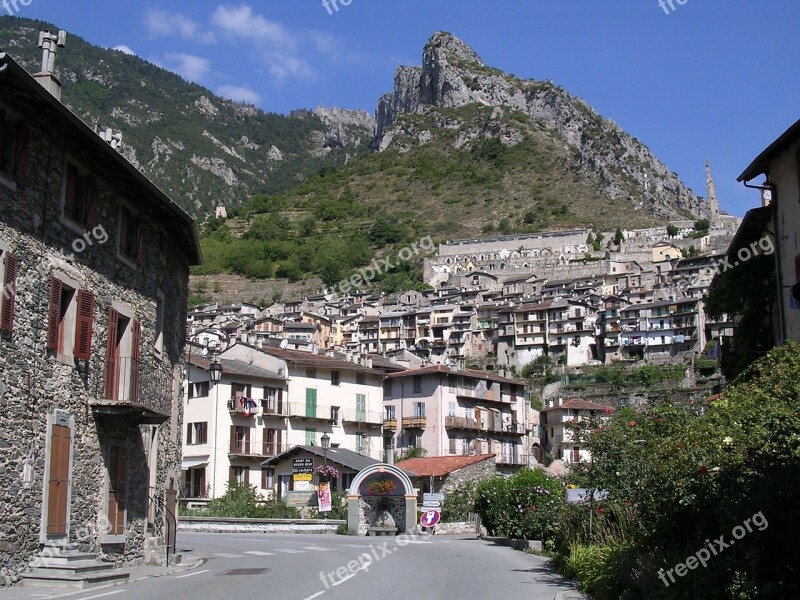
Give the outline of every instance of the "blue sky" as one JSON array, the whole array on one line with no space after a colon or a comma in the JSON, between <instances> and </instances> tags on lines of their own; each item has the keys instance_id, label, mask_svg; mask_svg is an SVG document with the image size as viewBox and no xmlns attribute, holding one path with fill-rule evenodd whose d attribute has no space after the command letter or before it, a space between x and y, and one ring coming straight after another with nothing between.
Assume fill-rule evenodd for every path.
<instances>
[{"instance_id":1,"label":"blue sky","mask_svg":"<svg viewBox=\"0 0 800 600\"><path fill-rule=\"evenodd\" d=\"M793 0L674 0L660 0L609 0L355 0L326 9L320 0L268 0L228 3L206 0L145 0L141 2L85 0L28 0L28 7L18 0L19 16L47 20L100 46L123 46L222 95L252 102L263 109L284 113L296 108L329 105L373 111L379 96L391 90L394 69L401 64L420 64L423 45L435 30L449 30L470 44L488 64L525 78L550 79L587 102L643 142L701 196L705 194L704 160L710 159L723 209L739 216L758 203L758 195L735 182L736 177L762 149L800 117L800 38L795 31L800 20L800 2Z\"/></svg>"}]
</instances>

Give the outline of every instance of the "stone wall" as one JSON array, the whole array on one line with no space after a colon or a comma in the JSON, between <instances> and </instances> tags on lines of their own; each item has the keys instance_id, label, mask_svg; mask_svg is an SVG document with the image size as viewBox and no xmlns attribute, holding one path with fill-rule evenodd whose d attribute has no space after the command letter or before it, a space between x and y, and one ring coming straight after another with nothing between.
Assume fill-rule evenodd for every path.
<instances>
[{"instance_id":1,"label":"stone wall","mask_svg":"<svg viewBox=\"0 0 800 600\"><path fill-rule=\"evenodd\" d=\"M68 412L72 431L71 501L69 505L70 540L116 564L141 561L145 536L162 533L160 517L149 527L147 497L155 493L162 498L168 475L179 473L182 404L176 400L183 368L182 354L189 261L184 240L188 227L162 205L155 204L155 198L110 157L87 141L88 135L29 98L21 98L8 78L0 89L0 102L18 112L30 129L28 177L18 186L3 178L0 182L0 243L18 258L13 334L0 336L0 548L0 584L15 581L40 549L41 524L45 498L48 425L56 410ZM170 421L158 427L138 424L130 417L97 416L89 403L102 396L109 308L123 304L141 323L141 399L169 413ZM83 362L46 350L49 282L52 274L62 275L95 295L91 359ZM126 542L110 545L100 543L105 524L100 520L105 508L107 445L110 440L128 449ZM67 154L93 172L96 226L84 231L61 216L60 201ZM140 213L144 228L142 265L120 260L117 250L121 199ZM163 352L155 351L158 291L163 292ZM147 455L157 447L156 488L152 490ZM159 397L160 381L171 394Z\"/></svg>"},{"instance_id":2,"label":"stone wall","mask_svg":"<svg viewBox=\"0 0 800 600\"><path fill-rule=\"evenodd\" d=\"M406 505L404 496L388 496L384 497L376 496L361 496L358 501L359 511L359 520L358 535L366 535L368 527L372 527L376 525L376 519L377 515L380 511L380 507L384 502L389 506L386 508L392 517L399 533L405 533L406 515Z\"/></svg>"},{"instance_id":3,"label":"stone wall","mask_svg":"<svg viewBox=\"0 0 800 600\"><path fill-rule=\"evenodd\" d=\"M495 476L498 472L496 462L492 457L487 459L460 469L451 473L444 478L436 491L447 495L463 484L470 482L478 482Z\"/></svg>"}]
</instances>

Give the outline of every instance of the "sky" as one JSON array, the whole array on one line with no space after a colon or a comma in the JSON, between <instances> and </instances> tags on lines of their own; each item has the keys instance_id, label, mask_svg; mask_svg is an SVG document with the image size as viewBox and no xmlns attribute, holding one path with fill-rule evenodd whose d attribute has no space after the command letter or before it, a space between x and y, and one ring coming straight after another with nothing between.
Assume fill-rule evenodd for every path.
<instances>
[{"instance_id":1,"label":"sky","mask_svg":"<svg viewBox=\"0 0 800 600\"><path fill-rule=\"evenodd\" d=\"M215 0L15 0L2 13L44 20L96 44L137 54L225 97L250 102L265 110L282 113L321 105L374 111L378 98L391 90L396 66L420 64L424 43L438 29L452 32L474 48L487 64L523 78L552 80L642 141L698 195L705 196L705 160L711 164L722 209L739 216L759 204L759 195L735 180L757 154L800 117L800 38L795 31L800 20L800 1L784 0L335 0L277 0L220 2Z\"/></svg>"}]
</instances>

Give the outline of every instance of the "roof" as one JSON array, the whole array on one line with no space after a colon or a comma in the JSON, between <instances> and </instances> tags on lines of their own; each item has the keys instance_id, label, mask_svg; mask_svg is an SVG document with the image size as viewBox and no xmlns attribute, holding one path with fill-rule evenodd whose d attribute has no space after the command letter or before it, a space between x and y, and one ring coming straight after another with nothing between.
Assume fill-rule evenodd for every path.
<instances>
[{"instance_id":1,"label":"roof","mask_svg":"<svg viewBox=\"0 0 800 600\"><path fill-rule=\"evenodd\" d=\"M263 379L278 379L283 380L287 378L271 371L257 367L241 361L222 358L220 362L224 374L231 375L253 377ZM205 357L192 355L190 364L203 369L208 370L212 361Z\"/></svg>"},{"instance_id":2,"label":"roof","mask_svg":"<svg viewBox=\"0 0 800 600\"><path fill-rule=\"evenodd\" d=\"M3 68L3 86L8 85L10 76L25 86L28 98L32 94L39 103L45 105L72 128L74 133L82 137L86 143L84 147L88 152L94 151L114 165L140 188L145 190L156 201L154 205L167 214L154 214L153 218L162 222L164 226L173 231L185 244L190 265L198 265L202 263L202 257L194 219L154 183L105 141L59 100L48 91L20 65L4 52L0 52L0 64ZM109 172L105 164L96 164L95 169L105 171L104 176L115 181L116 185L126 188L129 181ZM41 114L40 106L31 106L31 110Z\"/></svg>"},{"instance_id":3,"label":"roof","mask_svg":"<svg viewBox=\"0 0 800 600\"><path fill-rule=\"evenodd\" d=\"M495 454L483 454L471 456L451 456L425 457L413 458L396 463L396 466L408 472L413 476L420 477L441 477L474 464L491 459L495 459Z\"/></svg>"},{"instance_id":4,"label":"roof","mask_svg":"<svg viewBox=\"0 0 800 600\"><path fill-rule=\"evenodd\" d=\"M298 445L276 456L263 461L261 465L273 465L287 459L304 451L320 457L326 457L328 462L334 463L356 471L360 471L367 467L380 462L372 457L364 456L351 450L340 448L328 448L326 453L322 446Z\"/></svg>"},{"instance_id":5,"label":"roof","mask_svg":"<svg viewBox=\"0 0 800 600\"><path fill-rule=\"evenodd\" d=\"M502 383L507 383L521 385L528 383L524 380L508 378L497 375L491 372L468 369L456 370L443 365L431 365L426 367L389 374L386 378L394 378L407 377L437 373L452 375L463 376L490 380Z\"/></svg>"},{"instance_id":6,"label":"roof","mask_svg":"<svg viewBox=\"0 0 800 600\"><path fill-rule=\"evenodd\" d=\"M270 347L265 347L260 349L262 352L289 362L299 365L318 368L355 371L376 374L380 373L375 370L359 364L348 361L344 358L331 357L310 352L298 350L283 349Z\"/></svg>"},{"instance_id":7,"label":"roof","mask_svg":"<svg viewBox=\"0 0 800 600\"><path fill-rule=\"evenodd\" d=\"M553 411L563 409L592 410L607 411L613 411L613 409L606 405L576 398L572 398L565 401L559 405L544 409L540 412Z\"/></svg>"},{"instance_id":8,"label":"roof","mask_svg":"<svg viewBox=\"0 0 800 600\"><path fill-rule=\"evenodd\" d=\"M778 156L786 150L794 143L800 139L800 120L798 120L778 138L756 157L737 179L740 182L747 182L753 179L759 175L768 172L770 163Z\"/></svg>"}]
</instances>

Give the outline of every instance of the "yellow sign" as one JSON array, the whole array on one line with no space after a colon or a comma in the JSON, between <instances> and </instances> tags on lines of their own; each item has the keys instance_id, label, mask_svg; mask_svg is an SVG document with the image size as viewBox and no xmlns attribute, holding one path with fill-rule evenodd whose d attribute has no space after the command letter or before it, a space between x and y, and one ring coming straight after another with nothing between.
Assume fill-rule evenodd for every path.
<instances>
[{"instance_id":1,"label":"yellow sign","mask_svg":"<svg viewBox=\"0 0 800 600\"><path fill-rule=\"evenodd\" d=\"M309 481L309 483L312 479L312 474L308 473L297 473L293 475L294 482L295 481Z\"/></svg>"}]
</instances>

